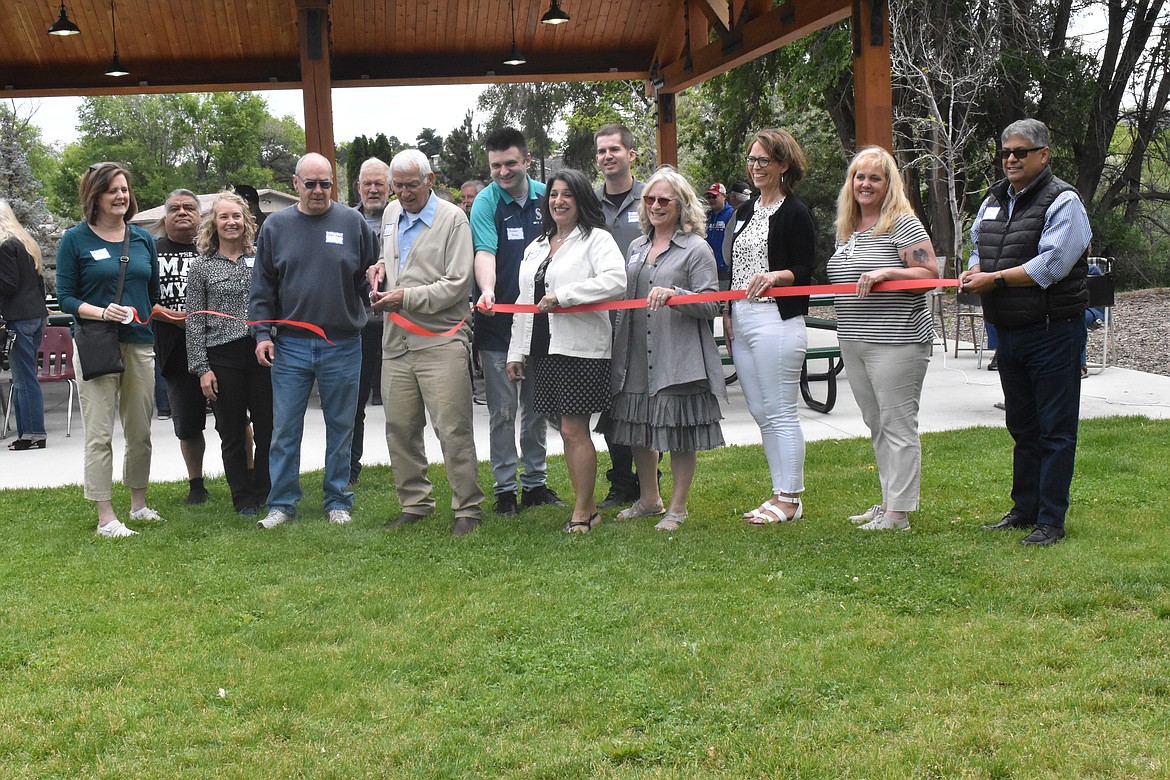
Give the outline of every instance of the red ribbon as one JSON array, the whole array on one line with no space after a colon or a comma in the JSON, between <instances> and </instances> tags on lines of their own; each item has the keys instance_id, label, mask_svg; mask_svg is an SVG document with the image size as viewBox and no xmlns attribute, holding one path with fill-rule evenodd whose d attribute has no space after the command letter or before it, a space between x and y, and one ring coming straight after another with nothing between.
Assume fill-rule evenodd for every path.
<instances>
[{"instance_id":1,"label":"red ribbon","mask_svg":"<svg viewBox=\"0 0 1170 780\"><path fill-rule=\"evenodd\" d=\"M789 297L811 295L850 295L856 293L856 284L827 284L817 285L774 287L761 293L761 297ZM239 320L248 325L269 323L289 325L306 329L318 335L332 345L321 327L310 323L288 320L267 320L245 321L231 315L215 311L203 310L176 316L158 311L153 316L179 321L195 314L204 314ZM554 308L550 313L574 313L646 308L648 299L639 298ZM919 290L940 287L958 287L958 279L929 279L925 280L902 280L882 282L874 286L872 292ZM745 289L671 296L663 305L672 306L717 301L741 300L747 297ZM433 333L396 312L387 312L387 319L413 334L426 337L449 337L458 332L466 322L466 318L442 333ZM489 311L504 313L541 313L534 304L514 304L496 303ZM135 321L146 324L135 311ZM479 310L488 311L485 306Z\"/></svg>"},{"instance_id":2,"label":"red ribbon","mask_svg":"<svg viewBox=\"0 0 1170 780\"><path fill-rule=\"evenodd\" d=\"M856 283L775 287L762 292L760 297L787 297L811 295L851 295L856 293ZM747 298L745 289L671 296L663 305L672 306L717 301L741 300ZM873 287L873 292L917 290L939 287L958 287L958 279L929 279L925 280L901 280L882 282ZM554 308L550 313L571 313L646 308L647 298L632 299ZM491 310L503 313L541 313L534 304L510 304L496 303Z\"/></svg>"},{"instance_id":3,"label":"red ribbon","mask_svg":"<svg viewBox=\"0 0 1170 780\"><path fill-rule=\"evenodd\" d=\"M191 316L199 314L211 315L240 321L247 325L266 324L283 324L303 328L318 335L329 344L334 344L327 337L322 328L314 324L300 321L277 319L247 321L229 314L208 310L199 310L201 311L189 312L178 316L165 312L152 312L152 317L180 321L184 320ZM134 309L134 320L140 324L146 324L148 320L141 320Z\"/></svg>"}]
</instances>

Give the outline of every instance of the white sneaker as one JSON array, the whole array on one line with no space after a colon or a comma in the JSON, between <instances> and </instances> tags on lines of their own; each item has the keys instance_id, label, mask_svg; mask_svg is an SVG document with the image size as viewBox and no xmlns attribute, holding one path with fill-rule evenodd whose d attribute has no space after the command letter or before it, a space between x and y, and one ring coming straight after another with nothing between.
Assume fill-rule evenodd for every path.
<instances>
[{"instance_id":1,"label":"white sneaker","mask_svg":"<svg viewBox=\"0 0 1170 780\"><path fill-rule=\"evenodd\" d=\"M350 512L344 509L334 509L328 511L328 519L330 523L341 525L350 523L352 519Z\"/></svg>"},{"instance_id":2,"label":"white sneaker","mask_svg":"<svg viewBox=\"0 0 1170 780\"><path fill-rule=\"evenodd\" d=\"M857 515L850 516L848 519L855 524L867 523L878 518L882 513L881 505L873 505L862 513Z\"/></svg>"},{"instance_id":3,"label":"white sneaker","mask_svg":"<svg viewBox=\"0 0 1170 780\"><path fill-rule=\"evenodd\" d=\"M281 511L273 509L269 511L267 515L256 523L258 527L264 529L271 529L290 520L292 517Z\"/></svg>"},{"instance_id":4,"label":"white sneaker","mask_svg":"<svg viewBox=\"0 0 1170 780\"><path fill-rule=\"evenodd\" d=\"M130 520L138 522L150 522L159 523L164 522L164 518L159 515L156 511L148 507L143 507L137 510L131 511L129 516Z\"/></svg>"},{"instance_id":5,"label":"white sneaker","mask_svg":"<svg viewBox=\"0 0 1170 780\"><path fill-rule=\"evenodd\" d=\"M888 514L883 513L871 521L858 527L862 530L872 531L877 530L895 530L910 531L910 526L908 517L904 516L895 518Z\"/></svg>"},{"instance_id":6,"label":"white sneaker","mask_svg":"<svg viewBox=\"0 0 1170 780\"><path fill-rule=\"evenodd\" d=\"M139 533L129 528L116 519L104 525L97 528L97 535L106 538L121 538L133 536Z\"/></svg>"}]
</instances>

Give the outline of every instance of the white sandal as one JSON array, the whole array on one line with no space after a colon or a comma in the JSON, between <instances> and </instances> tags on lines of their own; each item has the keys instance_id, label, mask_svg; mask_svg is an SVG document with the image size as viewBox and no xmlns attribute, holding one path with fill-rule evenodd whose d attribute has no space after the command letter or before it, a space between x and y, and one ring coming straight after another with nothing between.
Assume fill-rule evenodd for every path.
<instances>
[{"instance_id":1,"label":"white sandal","mask_svg":"<svg viewBox=\"0 0 1170 780\"><path fill-rule=\"evenodd\" d=\"M803 509L801 500L798 496L796 502L783 502L787 503L795 503L797 508L793 516L789 517L776 505L767 500L758 508L746 514L745 518L749 524L762 526L773 523L785 523L801 519L803 515Z\"/></svg>"}]
</instances>

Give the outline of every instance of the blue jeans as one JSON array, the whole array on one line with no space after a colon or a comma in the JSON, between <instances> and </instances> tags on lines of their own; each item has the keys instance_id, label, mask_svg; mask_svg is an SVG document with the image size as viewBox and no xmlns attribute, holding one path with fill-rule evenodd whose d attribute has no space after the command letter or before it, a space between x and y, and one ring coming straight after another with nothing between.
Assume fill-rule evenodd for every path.
<instances>
[{"instance_id":1,"label":"blue jeans","mask_svg":"<svg viewBox=\"0 0 1170 780\"><path fill-rule=\"evenodd\" d=\"M267 503L270 510L278 510L292 516L302 495L300 483L300 455L305 416L314 378L317 383L326 430L326 452L323 485L325 510L351 509L355 495L346 489L350 471L350 456L361 369L361 337L356 335L330 343L314 338L278 337L275 341L275 354L271 373L274 421L269 463L272 484Z\"/></svg>"},{"instance_id":2,"label":"blue jeans","mask_svg":"<svg viewBox=\"0 0 1170 780\"><path fill-rule=\"evenodd\" d=\"M523 473L519 475L519 482L524 489L546 485L546 419L533 409L534 377L529 373L526 379L518 383L511 382L506 375L506 352L480 350L480 358L485 380L485 392L489 416L489 439L490 459L496 494L516 491L518 462L523 468ZM518 459L516 444L516 421L518 409L520 416L520 451Z\"/></svg>"},{"instance_id":3,"label":"blue jeans","mask_svg":"<svg viewBox=\"0 0 1170 780\"><path fill-rule=\"evenodd\" d=\"M1087 339L1083 317L1077 317L1022 329L999 328L997 353L1000 379L1004 395L1006 425L1014 440L1012 497L1014 513L1035 523L1063 528L1068 507L1078 433L1080 389L1080 356Z\"/></svg>"},{"instance_id":4,"label":"blue jeans","mask_svg":"<svg viewBox=\"0 0 1170 780\"><path fill-rule=\"evenodd\" d=\"M15 334L10 359L13 387L13 404L15 413L18 437L41 439L46 438L42 392L37 376L37 351L41 344L46 322L43 318L8 321L7 325Z\"/></svg>"}]
</instances>

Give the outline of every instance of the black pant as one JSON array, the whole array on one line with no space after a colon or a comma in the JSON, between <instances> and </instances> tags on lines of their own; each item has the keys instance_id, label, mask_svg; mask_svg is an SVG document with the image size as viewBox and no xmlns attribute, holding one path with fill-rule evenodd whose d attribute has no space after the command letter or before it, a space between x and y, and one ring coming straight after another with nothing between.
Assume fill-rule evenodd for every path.
<instances>
[{"instance_id":1,"label":"black pant","mask_svg":"<svg viewBox=\"0 0 1170 780\"><path fill-rule=\"evenodd\" d=\"M217 400L213 404L226 477L231 492L234 507L238 510L263 506L270 490L269 455L273 424L273 405L270 369L259 365L256 358L254 340L246 337L221 345L208 348L208 361L217 378L219 390ZM250 418L255 449L253 469L249 470L246 431Z\"/></svg>"},{"instance_id":2,"label":"black pant","mask_svg":"<svg viewBox=\"0 0 1170 780\"><path fill-rule=\"evenodd\" d=\"M381 371L381 347L384 324L384 320L371 318L361 333L362 360L358 398L351 449L350 482L356 481L362 468L361 460L364 450L364 432L365 410L372 391L380 383Z\"/></svg>"}]
</instances>

